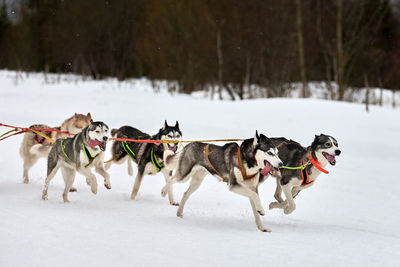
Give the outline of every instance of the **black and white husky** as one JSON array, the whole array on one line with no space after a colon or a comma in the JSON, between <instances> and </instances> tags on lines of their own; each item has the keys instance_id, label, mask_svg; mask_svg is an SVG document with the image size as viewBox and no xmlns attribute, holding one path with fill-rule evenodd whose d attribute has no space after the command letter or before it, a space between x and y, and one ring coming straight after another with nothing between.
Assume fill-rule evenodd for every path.
<instances>
[{"instance_id":1,"label":"black and white husky","mask_svg":"<svg viewBox=\"0 0 400 267\"><path fill-rule=\"evenodd\" d=\"M274 170L272 174L277 178L277 185L274 197L278 201L270 203L269 208L272 209L277 208L284 209L284 214L289 214L295 210L296 206L293 199L297 196L300 191L313 185L316 179L322 172L329 173L324 169L328 163L332 165L336 165L336 160L335 156L339 156L341 152L338 147L336 139L331 136L321 134L316 136L310 147L305 148L295 141L282 138L271 138L272 142L275 144L279 151L279 156L282 160L285 166L292 169L286 169ZM285 202L281 196L282 191L284 192L286 199ZM293 169L304 165L305 169Z\"/></svg>"},{"instance_id":2,"label":"black and white husky","mask_svg":"<svg viewBox=\"0 0 400 267\"><path fill-rule=\"evenodd\" d=\"M262 225L259 215L266 215L258 194L258 187L266 178L273 169L282 166L282 162L277 155L278 151L269 138L262 134L260 135L256 132L255 137L243 141L240 146L236 143L230 143L220 146L204 143L191 143L184 148L180 153L174 154L167 152L163 155L167 169L176 170L171 182L183 182L192 177L188 190L184 194L177 212L177 216L182 217L184 206L190 195L197 190L206 175L209 173L227 182L231 191L249 198L253 211L257 227L264 232L271 231Z\"/></svg>"},{"instance_id":3,"label":"black and white husky","mask_svg":"<svg viewBox=\"0 0 400 267\"><path fill-rule=\"evenodd\" d=\"M107 189L111 189L110 178L109 174L104 169L103 163L104 161L104 152L106 148L106 144L108 139L108 126L102 122L95 122L91 121L89 126L85 128L78 134L73 137L64 139L58 139L53 145L48 156L47 171L47 175L44 188L42 195L42 200L47 200L48 190L49 184L52 179L60 167L65 183L65 189L63 193L63 198L64 202L69 202L68 197L68 193L74 181L76 173L77 172L85 176L87 182L91 187L91 191L95 194L97 194L97 185L96 176L91 172L91 168L95 166L95 171L104 177L104 184Z\"/></svg>"},{"instance_id":4,"label":"black and white husky","mask_svg":"<svg viewBox=\"0 0 400 267\"><path fill-rule=\"evenodd\" d=\"M168 186L164 187L163 196L168 194L170 205L179 205L174 201L173 190L170 181L170 171L164 168L163 159L163 154L165 150L171 151L171 153L176 153L178 147L178 143L163 143L159 145L152 143L142 143L114 141L112 147L112 161L106 163L106 169L110 168L112 163L121 164L127 161L128 165L128 173L131 177L133 174L132 161L137 163L138 167L138 171L131 194L131 199L134 200L139 190L143 176L147 174L154 175L160 172L164 175L166 182ZM116 138L121 138L149 140L180 140L182 136L178 121L174 126L169 126L165 120L164 125L156 135L152 136L137 129L129 126L123 126L118 129L113 129L111 132L112 136Z\"/></svg>"}]
</instances>

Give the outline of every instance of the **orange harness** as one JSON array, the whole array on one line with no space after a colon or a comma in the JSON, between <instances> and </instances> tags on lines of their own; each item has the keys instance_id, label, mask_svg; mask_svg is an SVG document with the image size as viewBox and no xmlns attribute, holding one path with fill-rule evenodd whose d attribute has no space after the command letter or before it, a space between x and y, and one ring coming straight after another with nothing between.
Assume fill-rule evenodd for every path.
<instances>
[{"instance_id":1,"label":"orange harness","mask_svg":"<svg viewBox=\"0 0 400 267\"><path fill-rule=\"evenodd\" d=\"M321 167L320 164L320 162L313 158L310 153L308 156L312 165L320 171L326 174L330 173L329 172ZM302 180L302 184L300 185L306 185L310 184L314 182L314 179L313 181L309 181L309 177L308 172L306 168L305 168L301 170ZM301 166L303 166L303 160L301 160Z\"/></svg>"},{"instance_id":2,"label":"orange harness","mask_svg":"<svg viewBox=\"0 0 400 267\"><path fill-rule=\"evenodd\" d=\"M241 159L240 151L240 147L238 147L237 153L237 157L239 168L243 177L243 179L251 179L255 177L258 173L258 172L255 173L251 175L247 175L245 168ZM222 174L215 169L211 163L208 156L209 154L209 144L207 144L204 150L205 158L210 167L218 176L222 178L223 181L228 183L229 179L223 176L222 175Z\"/></svg>"}]
</instances>

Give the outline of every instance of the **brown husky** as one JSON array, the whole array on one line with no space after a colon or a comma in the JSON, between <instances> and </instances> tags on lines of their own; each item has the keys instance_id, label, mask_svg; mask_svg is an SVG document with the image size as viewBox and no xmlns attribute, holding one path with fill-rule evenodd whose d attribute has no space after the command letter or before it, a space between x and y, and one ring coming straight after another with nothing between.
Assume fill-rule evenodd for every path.
<instances>
[{"instance_id":1,"label":"brown husky","mask_svg":"<svg viewBox=\"0 0 400 267\"><path fill-rule=\"evenodd\" d=\"M23 180L25 184L29 183L29 178L28 173L31 167L36 163L39 158L43 157L47 158L48 155L51 149L52 145L47 139L34 133L29 131L25 133L20 149L20 154L23 159ZM72 117L64 121L60 127L54 127L52 129L57 129L61 131L76 134L89 125L92 118L90 112L86 115L80 114L75 113ZM55 131L46 131L42 132L49 137L54 140L61 138L71 137L65 134L59 133ZM52 127L42 124L36 124L28 127L34 129L48 129Z\"/></svg>"}]
</instances>

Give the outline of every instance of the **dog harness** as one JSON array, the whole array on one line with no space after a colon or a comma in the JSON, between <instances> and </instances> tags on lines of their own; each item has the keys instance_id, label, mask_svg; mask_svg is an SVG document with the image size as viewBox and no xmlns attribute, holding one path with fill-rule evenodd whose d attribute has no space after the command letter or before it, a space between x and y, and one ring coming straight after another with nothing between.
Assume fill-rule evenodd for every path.
<instances>
[{"instance_id":1,"label":"dog harness","mask_svg":"<svg viewBox=\"0 0 400 267\"><path fill-rule=\"evenodd\" d=\"M302 179L302 184L300 185L308 185L314 182L314 179L313 181L309 181L309 177L308 172L305 166L304 164L303 166L303 160L301 160L301 166L303 167L301 171ZM318 169L320 171L326 174L330 173L324 169L320 166L320 162L313 158L310 153L308 156L309 159L312 165Z\"/></svg>"},{"instance_id":2,"label":"dog harness","mask_svg":"<svg viewBox=\"0 0 400 267\"><path fill-rule=\"evenodd\" d=\"M240 151L240 147L238 147L237 156L239 167L241 172L244 179L250 179L255 177L258 173L259 172L257 172L252 175L247 175L245 168L242 161Z\"/></svg>"},{"instance_id":3,"label":"dog harness","mask_svg":"<svg viewBox=\"0 0 400 267\"><path fill-rule=\"evenodd\" d=\"M101 154L101 152L100 152L93 157L90 152L82 142L82 148L89 162L86 166L85 164L85 168L89 167L90 165L97 156ZM62 151L66 158L73 162L73 160L69 157L65 151L65 145L64 143L65 139L62 139L61 142L61 147Z\"/></svg>"},{"instance_id":4,"label":"dog harness","mask_svg":"<svg viewBox=\"0 0 400 267\"><path fill-rule=\"evenodd\" d=\"M86 166L85 164L85 168L87 168L89 165L90 167L90 165L97 156L101 154L101 152L100 152L93 157L90 152L86 147L84 144L85 143L82 143L82 147L85 154L89 162Z\"/></svg>"},{"instance_id":5,"label":"dog harness","mask_svg":"<svg viewBox=\"0 0 400 267\"><path fill-rule=\"evenodd\" d=\"M61 145L62 151L66 158L70 160L71 161L72 161L66 153L65 150L65 144L64 143L65 139L62 139L61 141Z\"/></svg>"},{"instance_id":6,"label":"dog harness","mask_svg":"<svg viewBox=\"0 0 400 267\"><path fill-rule=\"evenodd\" d=\"M151 160L153 164L156 168L159 173L161 170L164 166L164 165L159 163L156 156L154 152L154 150L152 147L151 154Z\"/></svg>"},{"instance_id":7,"label":"dog harness","mask_svg":"<svg viewBox=\"0 0 400 267\"><path fill-rule=\"evenodd\" d=\"M301 165L303 168L301 170L302 181L301 185L308 185L314 182L314 179L313 181L309 181L309 177L308 172L306 168L303 164L303 160L301 158Z\"/></svg>"},{"instance_id":8,"label":"dog harness","mask_svg":"<svg viewBox=\"0 0 400 267\"><path fill-rule=\"evenodd\" d=\"M151 160L151 161L156 168L158 173L159 173L164 166L164 164L160 163L158 161L153 148L152 149L150 154ZM127 142L126 141L122 141L122 147L129 156L136 162L136 155L129 146Z\"/></svg>"},{"instance_id":9,"label":"dog harness","mask_svg":"<svg viewBox=\"0 0 400 267\"><path fill-rule=\"evenodd\" d=\"M136 162L136 155L131 149L125 140L124 142L123 140L122 145L122 146L125 151L133 160L134 161Z\"/></svg>"},{"instance_id":10,"label":"dog harness","mask_svg":"<svg viewBox=\"0 0 400 267\"><path fill-rule=\"evenodd\" d=\"M208 143L205 147L204 154L205 152L205 158L207 162L213 171L220 177L221 177L224 182L228 183L229 179L221 175L213 166L210 161L208 155L209 157L209 145Z\"/></svg>"},{"instance_id":11,"label":"dog harness","mask_svg":"<svg viewBox=\"0 0 400 267\"><path fill-rule=\"evenodd\" d=\"M240 147L238 147L237 156L237 157L239 168L243 177L243 179L250 179L255 177L258 173L258 172L252 175L247 175L245 168L242 161L240 151ZM207 144L204 151L206 160L209 165L214 172L220 177L221 177L223 181L228 183L229 179L225 177L219 172L214 168L209 159L209 144Z\"/></svg>"}]
</instances>

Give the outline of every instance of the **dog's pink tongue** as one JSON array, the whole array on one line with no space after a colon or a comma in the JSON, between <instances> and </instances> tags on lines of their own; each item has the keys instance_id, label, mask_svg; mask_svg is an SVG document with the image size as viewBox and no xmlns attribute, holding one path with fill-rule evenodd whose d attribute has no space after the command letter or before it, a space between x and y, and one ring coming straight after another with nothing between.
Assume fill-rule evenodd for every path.
<instances>
[{"instance_id":1,"label":"dog's pink tongue","mask_svg":"<svg viewBox=\"0 0 400 267\"><path fill-rule=\"evenodd\" d=\"M105 143L101 142L97 140L92 140L92 138L89 142L90 147L92 147L92 148L98 145L101 146L105 147Z\"/></svg>"},{"instance_id":2,"label":"dog's pink tongue","mask_svg":"<svg viewBox=\"0 0 400 267\"><path fill-rule=\"evenodd\" d=\"M272 168L271 165L267 162L264 168L260 171L263 176L268 176L270 171L271 171Z\"/></svg>"}]
</instances>

